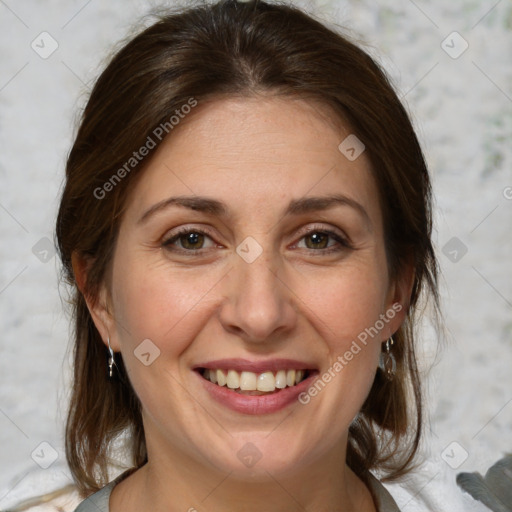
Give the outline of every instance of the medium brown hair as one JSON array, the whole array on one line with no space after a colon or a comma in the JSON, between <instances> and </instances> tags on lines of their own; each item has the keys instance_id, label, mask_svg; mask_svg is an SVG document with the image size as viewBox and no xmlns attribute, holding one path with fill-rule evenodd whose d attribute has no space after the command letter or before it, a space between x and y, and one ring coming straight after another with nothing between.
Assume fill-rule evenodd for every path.
<instances>
[{"instance_id":1,"label":"medium brown hair","mask_svg":"<svg viewBox=\"0 0 512 512\"><path fill-rule=\"evenodd\" d=\"M66 455L73 475L83 495L96 491L107 482L112 444L121 434L126 433L130 463L139 468L147 459L140 403L130 383L119 354L114 378L109 380L106 369L107 352L73 275L72 254L77 254L90 263L82 293L94 300L110 266L126 199L150 158L136 164L99 199L96 191L107 183L162 123L168 123L172 115L193 98L198 102L228 95L246 96L266 93L317 100L330 109L364 143L380 195L389 273L396 280L407 265L413 265L414 281L406 320L394 336L397 371L394 380L385 379L380 369L360 413L350 426L347 463L362 478L369 469L381 469L391 479L409 470L418 447L422 426L422 396L415 352L415 329L421 291L430 291L437 306L437 265L431 241L431 186L423 154L407 114L387 78L370 56L347 38L291 5L274 5L255 0L243 3L225 0L213 5L201 5L158 17L158 21L125 44L112 59L95 84L82 116L76 139L68 157L65 183L56 225L56 236L66 278L73 290L74 348L74 377L66 430Z\"/></svg>"}]
</instances>

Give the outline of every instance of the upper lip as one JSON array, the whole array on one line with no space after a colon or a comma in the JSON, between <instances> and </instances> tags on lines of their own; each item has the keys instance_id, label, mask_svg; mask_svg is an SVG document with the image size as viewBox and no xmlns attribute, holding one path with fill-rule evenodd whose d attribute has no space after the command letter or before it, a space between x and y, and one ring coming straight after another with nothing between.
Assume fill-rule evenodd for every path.
<instances>
[{"instance_id":1,"label":"upper lip","mask_svg":"<svg viewBox=\"0 0 512 512\"><path fill-rule=\"evenodd\" d=\"M204 368L211 369L234 370L240 372L244 371L256 373L263 373L269 371L276 372L280 370L287 370L291 369L298 370L312 370L316 368L313 364L291 359L283 359L285 358L267 360L253 361L241 358L229 358L225 359L221 359L205 362L200 364L194 365L194 370Z\"/></svg>"}]
</instances>

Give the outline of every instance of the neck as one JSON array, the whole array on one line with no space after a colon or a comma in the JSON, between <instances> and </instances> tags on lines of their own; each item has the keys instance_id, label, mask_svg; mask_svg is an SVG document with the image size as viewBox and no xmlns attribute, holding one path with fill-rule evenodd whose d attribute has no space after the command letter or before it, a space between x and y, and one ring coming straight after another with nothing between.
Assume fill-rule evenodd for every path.
<instances>
[{"instance_id":1,"label":"neck","mask_svg":"<svg viewBox=\"0 0 512 512\"><path fill-rule=\"evenodd\" d=\"M267 512L297 512L307 510L346 512L376 512L370 493L363 483L345 464L345 449L332 450L322 458L289 471L272 474L265 470L250 476L239 474L235 471L223 472L205 465L176 449L171 457L158 450L150 451L148 446L148 463L117 486L112 493L110 511L115 512L132 510L162 512L178 511L199 512L206 510L210 512L233 512L241 510L248 512L259 512L263 509Z\"/></svg>"}]
</instances>

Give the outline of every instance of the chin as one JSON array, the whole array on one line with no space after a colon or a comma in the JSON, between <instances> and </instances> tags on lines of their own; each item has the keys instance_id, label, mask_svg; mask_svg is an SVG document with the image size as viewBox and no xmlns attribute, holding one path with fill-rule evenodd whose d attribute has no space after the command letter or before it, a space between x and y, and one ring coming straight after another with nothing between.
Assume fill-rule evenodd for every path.
<instances>
[{"instance_id":1,"label":"chin","mask_svg":"<svg viewBox=\"0 0 512 512\"><path fill-rule=\"evenodd\" d=\"M292 437L292 433L274 431L273 433L263 432L239 435L234 439L230 439L226 451L218 456L220 460L214 461L210 452L209 457L213 464L226 473L233 473L230 477L241 481L252 482L268 482L269 478L290 475L299 468L303 468L309 459L307 443L300 443L298 439Z\"/></svg>"}]
</instances>

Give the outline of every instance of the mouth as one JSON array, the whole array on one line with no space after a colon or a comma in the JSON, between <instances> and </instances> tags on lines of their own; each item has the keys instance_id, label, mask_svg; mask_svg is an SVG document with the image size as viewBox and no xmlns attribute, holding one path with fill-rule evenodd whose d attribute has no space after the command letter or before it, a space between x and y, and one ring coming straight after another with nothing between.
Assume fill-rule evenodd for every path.
<instances>
[{"instance_id":1,"label":"mouth","mask_svg":"<svg viewBox=\"0 0 512 512\"><path fill-rule=\"evenodd\" d=\"M312 385L319 373L314 364L292 359L272 359L255 361L241 358L228 358L196 364L192 369L201 383L204 390L215 402L236 412L249 415L256 415L276 413L298 403L298 397Z\"/></svg>"},{"instance_id":2,"label":"mouth","mask_svg":"<svg viewBox=\"0 0 512 512\"><path fill-rule=\"evenodd\" d=\"M241 395L252 396L264 396L278 393L287 388L293 388L310 377L315 370L303 369L282 369L275 371L251 372L253 371L238 371L234 369L210 368L199 367L195 370L200 374L202 378L219 387L225 387L232 391Z\"/></svg>"}]
</instances>

